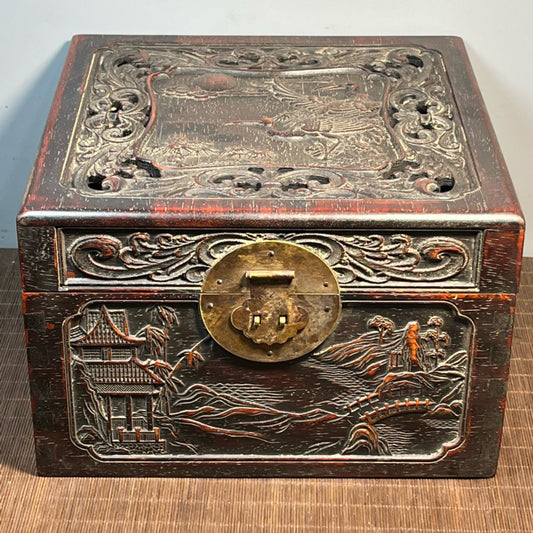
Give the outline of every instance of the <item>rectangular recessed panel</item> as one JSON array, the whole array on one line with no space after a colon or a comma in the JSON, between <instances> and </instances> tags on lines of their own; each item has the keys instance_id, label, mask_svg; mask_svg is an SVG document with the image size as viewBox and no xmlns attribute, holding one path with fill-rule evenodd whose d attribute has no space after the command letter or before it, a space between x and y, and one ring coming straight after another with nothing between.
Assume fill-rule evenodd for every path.
<instances>
[{"instance_id":1,"label":"rectangular recessed panel","mask_svg":"<svg viewBox=\"0 0 533 533\"><path fill-rule=\"evenodd\" d=\"M213 345L204 329L195 327L195 307L192 303L164 302L89 301L63 323L72 440L100 461L176 461L192 456L198 459L220 456L259 456L314 457L338 455L353 461L371 459L387 462L397 460L435 461L463 442L474 324L449 303L367 302L346 302L337 330L316 350L292 364L249 368L242 360Z\"/></svg>"}]
</instances>

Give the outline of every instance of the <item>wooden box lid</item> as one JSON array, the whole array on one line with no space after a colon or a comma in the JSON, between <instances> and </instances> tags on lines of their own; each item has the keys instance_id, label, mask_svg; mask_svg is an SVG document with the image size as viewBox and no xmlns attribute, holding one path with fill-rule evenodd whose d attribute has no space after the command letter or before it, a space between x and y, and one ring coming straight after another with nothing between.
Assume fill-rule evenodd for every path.
<instances>
[{"instance_id":1,"label":"wooden box lid","mask_svg":"<svg viewBox=\"0 0 533 533\"><path fill-rule=\"evenodd\" d=\"M522 215L461 40L453 37L277 38L253 37L143 37L81 36L74 37L18 223L25 225L71 225L161 227L339 227L454 227L523 226Z\"/></svg>"}]
</instances>

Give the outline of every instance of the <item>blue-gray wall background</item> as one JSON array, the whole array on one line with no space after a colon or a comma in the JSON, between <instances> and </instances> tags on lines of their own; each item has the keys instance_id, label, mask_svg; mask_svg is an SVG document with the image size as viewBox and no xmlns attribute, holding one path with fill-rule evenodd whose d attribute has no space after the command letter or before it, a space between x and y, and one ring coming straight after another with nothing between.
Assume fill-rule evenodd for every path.
<instances>
[{"instance_id":1,"label":"blue-gray wall background","mask_svg":"<svg viewBox=\"0 0 533 533\"><path fill-rule=\"evenodd\" d=\"M533 192L529 183L533 144L533 2L529 0L362 0L316 1L265 0L261 2L229 0L178 1L160 0L94 0L83 2L60 0L37 1L23 0L0 0L0 15L2 22L0 63L1 67L0 98L0 247L16 247L15 219L38 146L71 36L80 33L145 34L185 35L190 34L321 35L459 35L464 39L487 106L528 221L533 219ZM526 236L526 255L533 256L533 232Z\"/></svg>"}]
</instances>

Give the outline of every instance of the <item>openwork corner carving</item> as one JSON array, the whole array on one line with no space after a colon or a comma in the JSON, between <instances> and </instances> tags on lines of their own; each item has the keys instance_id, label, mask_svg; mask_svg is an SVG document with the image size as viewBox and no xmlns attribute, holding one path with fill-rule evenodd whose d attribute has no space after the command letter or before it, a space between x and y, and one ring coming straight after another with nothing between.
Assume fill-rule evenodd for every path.
<instances>
[{"instance_id":1,"label":"openwork corner carving","mask_svg":"<svg viewBox=\"0 0 533 533\"><path fill-rule=\"evenodd\" d=\"M76 140L62 181L87 196L222 198L379 198L412 199L434 197L454 199L477 188L476 177L440 53L419 47L275 47L235 48L227 46L193 47L174 45L145 45L134 43L117 43L97 51L76 130Z\"/></svg>"}]
</instances>

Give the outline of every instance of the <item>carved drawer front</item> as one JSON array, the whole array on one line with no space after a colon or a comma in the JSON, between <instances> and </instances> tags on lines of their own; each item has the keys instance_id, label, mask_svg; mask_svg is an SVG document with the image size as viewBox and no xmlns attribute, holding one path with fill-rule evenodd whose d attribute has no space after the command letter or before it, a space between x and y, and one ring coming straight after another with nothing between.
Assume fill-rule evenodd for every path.
<instances>
[{"instance_id":1,"label":"carved drawer front","mask_svg":"<svg viewBox=\"0 0 533 533\"><path fill-rule=\"evenodd\" d=\"M155 287L193 293L199 292L209 269L227 254L241 246L264 241L278 241L300 246L320 258L334 273L342 293L354 291L383 290L468 291L478 288L482 255L483 231L452 231L441 234L427 231L347 231L335 233L289 232L268 233L250 232L225 232L211 233L181 232L176 230L160 231L102 230L88 231L65 229L59 231L57 255L59 260L59 288L65 290L75 290L85 288L112 288L132 289Z\"/></svg>"},{"instance_id":2,"label":"carved drawer front","mask_svg":"<svg viewBox=\"0 0 533 533\"><path fill-rule=\"evenodd\" d=\"M329 338L307 355L290 362L270 364L249 362L222 349L207 333L199 320L197 304L186 300L136 301L116 299L89 300L63 322L71 439L74 443L102 461L167 461L206 456L270 456L278 454L297 457L341 455L354 459L437 461L447 450L460 446L464 436L474 328L472 320L461 314L455 305L445 302L344 301L341 318Z\"/></svg>"}]
</instances>

